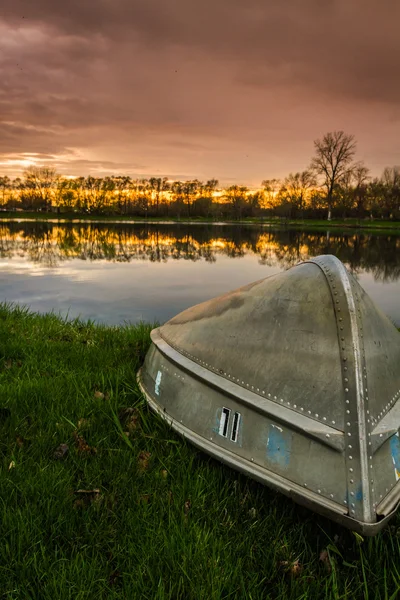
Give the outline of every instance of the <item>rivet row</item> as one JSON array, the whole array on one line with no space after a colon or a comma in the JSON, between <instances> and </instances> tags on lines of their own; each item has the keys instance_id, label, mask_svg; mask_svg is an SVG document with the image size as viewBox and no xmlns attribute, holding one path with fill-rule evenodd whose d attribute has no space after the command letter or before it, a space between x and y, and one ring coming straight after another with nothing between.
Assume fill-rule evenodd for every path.
<instances>
[{"instance_id":1,"label":"rivet row","mask_svg":"<svg viewBox=\"0 0 400 600\"><path fill-rule=\"evenodd\" d=\"M220 375L224 376L230 380L240 385L246 386L246 387L275 401L279 401L281 404L285 403L284 399L273 395L261 389L249 384L241 379L234 376L221 369L216 368L186 351L173 345L170 341L166 340L168 344L175 348L178 351L197 363L202 365ZM297 411L304 412L306 409L294 403L287 401L285 405ZM327 423L327 417L322 417L317 413L313 413L309 410L307 410L308 415ZM335 420L331 420L332 425L336 424Z\"/></svg>"}]
</instances>

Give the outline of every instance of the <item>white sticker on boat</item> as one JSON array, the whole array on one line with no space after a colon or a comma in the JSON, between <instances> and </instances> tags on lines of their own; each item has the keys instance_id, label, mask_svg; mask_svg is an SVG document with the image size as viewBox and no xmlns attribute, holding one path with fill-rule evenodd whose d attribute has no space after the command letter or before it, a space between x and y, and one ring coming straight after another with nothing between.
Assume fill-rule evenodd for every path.
<instances>
[{"instance_id":1,"label":"white sticker on boat","mask_svg":"<svg viewBox=\"0 0 400 600\"><path fill-rule=\"evenodd\" d=\"M219 427L219 434L224 437L227 437L228 428L229 424L230 413L230 409L223 407L222 410Z\"/></svg>"},{"instance_id":2,"label":"white sticker on boat","mask_svg":"<svg viewBox=\"0 0 400 600\"><path fill-rule=\"evenodd\" d=\"M280 427L276 425L272 424L271 423L271 427L272 427L278 430L282 433L283 431L284 430Z\"/></svg>"},{"instance_id":3,"label":"white sticker on boat","mask_svg":"<svg viewBox=\"0 0 400 600\"><path fill-rule=\"evenodd\" d=\"M162 376L162 372L159 370L157 373L156 379L155 382L155 394L158 395L160 394L160 387Z\"/></svg>"}]
</instances>

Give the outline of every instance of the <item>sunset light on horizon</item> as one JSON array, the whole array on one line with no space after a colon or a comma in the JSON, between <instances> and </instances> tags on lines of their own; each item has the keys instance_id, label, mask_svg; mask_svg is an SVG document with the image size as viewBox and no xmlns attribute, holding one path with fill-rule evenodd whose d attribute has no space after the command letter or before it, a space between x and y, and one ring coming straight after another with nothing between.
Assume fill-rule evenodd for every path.
<instances>
[{"instance_id":1,"label":"sunset light on horizon","mask_svg":"<svg viewBox=\"0 0 400 600\"><path fill-rule=\"evenodd\" d=\"M223 185L238 184L256 187L266 178L278 177L307 168L315 140L327 131L344 130L357 138L357 156L367 164L376 177L386 168L400 163L399 83L394 74L398 71L400 51L397 29L400 7L389 2L336 0L328 5L311 0L299 4L255 1L247 4L232 0L192 3L175 0L167 5L159 0L144 3L121 0L114 2L54 3L49 0L4 0L0 17L0 169L3 175L18 177L29 166L49 165L65 176L87 176L128 175L134 178L161 177L184 180L217 178Z\"/></svg>"}]
</instances>

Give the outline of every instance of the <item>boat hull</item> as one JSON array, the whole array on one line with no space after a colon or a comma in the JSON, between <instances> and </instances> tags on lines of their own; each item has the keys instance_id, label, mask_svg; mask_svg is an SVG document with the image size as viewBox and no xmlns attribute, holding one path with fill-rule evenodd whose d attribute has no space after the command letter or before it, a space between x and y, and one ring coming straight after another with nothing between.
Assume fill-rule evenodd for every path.
<instances>
[{"instance_id":1,"label":"boat hull","mask_svg":"<svg viewBox=\"0 0 400 600\"><path fill-rule=\"evenodd\" d=\"M340 486L339 479L333 475L330 480L331 488L318 491L318 487L326 478L327 464L333 472L336 464L342 470L343 452L340 439L335 440L330 447L322 439L331 428L308 430L305 423L293 423L293 416L277 411L275 405L266 403L260 407L259 399L252 399L249 392L247 399L243 399L243 389L235 390L235 383L227 393L227 382L217 375L211 374L180 354L164 341L157 329L152 331L152 347L146 358L145 366L138 371L138 384L150 408L170 425L172 429L198 448L219 461L255 480L287 496L297 503L365 536L373 536L383 529L396 512L400 491L400 481L392 490L392 499L389 510L376 523L364 523L351 518L348 513L345 486ZM289 477L296 478L297 482L284 476L288 466L285 459L273 457L272 463L265 450L281 455L281 448L274 448L267 435L276 428L277 434L274 443L282 443L286 433L291 441L291 448L298 448L299 461L290 467ZM242 416L236 443L231 440L228 429L226 438L220 432L222 408L227 407L233 416L236 411ZM245 427L252 432L246 445L243 439ZM305 461L302 457L306 451L310 457L310 447L314 460ZM327 493L335 498L326 498ZM338 493L338 485L343 488ZM302 479L309 481L301 484Z\"/></svg>"},{"instance_id":2,"label":"boat hull","mask_svg":"<svg viewBox=\"0 0 400 600\"><path fill-rule=\"evenodd\" d=\"M186 310L152 332L152 343L139 376L141 388L149 403L173 428L210 455L292 498L296 501L362 534L373 535L383 528L394 513L400 500L400 336L394 326L372 301L353 276L336 257L328 255L314 258L287 270Z\"/></svg>"}]
</instances>

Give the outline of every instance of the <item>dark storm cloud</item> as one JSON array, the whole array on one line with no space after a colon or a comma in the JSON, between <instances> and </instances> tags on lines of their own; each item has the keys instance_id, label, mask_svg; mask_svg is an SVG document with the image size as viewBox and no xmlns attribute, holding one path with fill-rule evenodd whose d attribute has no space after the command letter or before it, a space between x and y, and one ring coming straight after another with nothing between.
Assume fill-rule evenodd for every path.
<instances>
[{"instance_id":1,"label":"dark storm cloud","mask_svg":"<svg viewBox=\"0 0 400 600\"><path fill-rule=\"evenodd\" d=\"M213 0L192 1L184 0L135 0L95 0L83 2L76 0L60 3L49 0L5 0L3 19L14 26L29 24L41 27L51 27L61 36L72 36L75 42L67 48L69 60L83 61L86 54L96 52L91 45L98 47L101 38L106 43L137 41L160 49L165 46L194 47L209 54L234 60L241 67L251 60L253 71L260 67L261 82L271 75L265 67L283 67L282 77L312 83L315 76L325 76L324 81L316 81L318 88L322 82L327 89L346 82L356 93L367 87L373 95L399 99L400 83L395 74L399 66L400 46L398 32L400 5L392 0L328 0L310 0L278 2L273 1ZM60 57L48 56L49 61L56 63ZM354 80L357 75L362 75L361 80ZM130 65L128 56L125 65Z\"/></svg>"},{"instance_id":2,"label":"dark storm cloud","mask_svg":"<svg viewBox=\"0 0 400 600\"><path fill-rule=\"evenodd\" d=\"M312 150L312 140L329 129L344 128L355 134L364 145L364 156L380 168L388 157L395 163L399 152L400 38L397 34L400 6L389 0L310 0L278 2L270 0L168 0L104 0L56 2L48 0L3 0L0 24L0 109L2 153L22 151L58 154L67 148L81 149L89 163L123 165L142 165L167 174L177 172L236 179L239 173L243 180L261 179L263 168L285 170L305 168ZM388 144L386 150L373 149L378 131ZM251 153L251 162L244 160Z\"/></svg>"}]
</instances>

